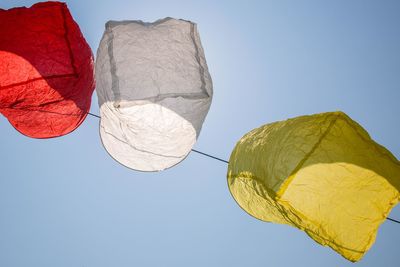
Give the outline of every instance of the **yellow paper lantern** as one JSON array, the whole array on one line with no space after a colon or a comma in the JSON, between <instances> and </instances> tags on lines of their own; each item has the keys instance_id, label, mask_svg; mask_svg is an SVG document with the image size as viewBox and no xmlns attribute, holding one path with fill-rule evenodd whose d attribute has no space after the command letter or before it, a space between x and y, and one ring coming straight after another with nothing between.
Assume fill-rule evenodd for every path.
<instances>
[{"instance_id":1,"label":"yellow paper lantern","mask_svg":"<svg viewBox=\"0 0 400 267\"><path fill-rule=\"evenodd\" d=\"M372 140L366 131L358 124L342 112L332 112L299 117L265 125L246 134L237 144L230 158L228 170L228 185L233 196L242 209L260 220L291 225L304 231L317 242L330 247L350 261L359 261L374 243L379 225L385 220L390 211L400 201L400 163L389 151Z\"/></svg>"}]
</instances>

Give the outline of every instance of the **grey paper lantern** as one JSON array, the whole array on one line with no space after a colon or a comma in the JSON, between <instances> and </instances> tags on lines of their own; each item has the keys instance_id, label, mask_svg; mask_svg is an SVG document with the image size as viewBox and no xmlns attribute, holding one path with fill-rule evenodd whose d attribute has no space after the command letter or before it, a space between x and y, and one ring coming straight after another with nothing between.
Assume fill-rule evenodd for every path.
<instances>
[{"instance_id":1,"label":"grey paper lantern","mask_svg":"<svg viewBox=\"0 0 400 267\"><path fill-rule=\"evenodd\" d=\"M195 22L166 18L152 23L145 23L141 21L109 21L97 52L96 69L96 89L99 101L101 119L100 124L100 134L104 147L113 158L122 164L130 168L143 171L156 171L168 168L182 161L191 150L196 141L210 106L212 97L212 84Z\"/></svg>"}]
</instances>

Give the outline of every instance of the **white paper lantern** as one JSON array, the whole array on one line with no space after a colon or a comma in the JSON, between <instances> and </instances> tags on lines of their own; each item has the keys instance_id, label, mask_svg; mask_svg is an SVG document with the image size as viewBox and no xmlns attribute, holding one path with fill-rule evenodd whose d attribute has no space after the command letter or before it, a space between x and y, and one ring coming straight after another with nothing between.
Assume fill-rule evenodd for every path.
<instances>
[{"instance_id":1,"label":"white paper lantern","mask_svg":"<svg viewBox=\"0 0 400 267\"><path fill-rule=\"evenodd\" d=\"M156 171L168 168L182 161L191 150L196 141L210 106L212 97L212 85L199 35L195 23L189 21L167 18L151 23L145 23L141 21L109 21L97 52L96 69L96 89L99 101L101 119L100 124L100 134L104 147L115 160L130 168L143 171Z\"/></svg>"}]
</instances>

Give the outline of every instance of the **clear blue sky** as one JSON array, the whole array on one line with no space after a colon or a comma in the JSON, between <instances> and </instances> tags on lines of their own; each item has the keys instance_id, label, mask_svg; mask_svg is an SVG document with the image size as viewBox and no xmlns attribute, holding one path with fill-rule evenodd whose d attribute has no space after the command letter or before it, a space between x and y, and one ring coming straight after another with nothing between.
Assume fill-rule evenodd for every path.
<instances>
[{"instance_id":1,"label":"clear blue sky","mask_svg":"<svg viewBox=\"0 0 400 267\"><path fill-rule=\"evenodd\" d=\"M249 216L239 208L231 197L226 184L226 164L193 153L177 166L159 173L136 172L123 167L112 159L102 147L98 132L98 119L90 117L74 132L64 137L46 140L30 139L18 133L4 117L0 117L0 267L55 267L207 266L211 267L228 266L354 266L328 248L318 245L300 230L286 226L261 222ZM214 100L195 149L227 159L239 138L248 131L263 124L299 115L338 110L344 111L366 128L375 140L385 146L400 158L399 132L400 128L400 1L357 1L353 0L319 1L209 1L192 1L72 0L66 2L95 54L107 20L137 19L152 21L169 16L197 22L214 84ZM380 227L376 243L357 266L399 266L400 225L387 221ZM35 1L0 0L0 7L29 6ZM98 114L97 98L94 94L91 111ZM395 207L390 217L400 219L400 207Z\"/></svg>"}]
</instances>

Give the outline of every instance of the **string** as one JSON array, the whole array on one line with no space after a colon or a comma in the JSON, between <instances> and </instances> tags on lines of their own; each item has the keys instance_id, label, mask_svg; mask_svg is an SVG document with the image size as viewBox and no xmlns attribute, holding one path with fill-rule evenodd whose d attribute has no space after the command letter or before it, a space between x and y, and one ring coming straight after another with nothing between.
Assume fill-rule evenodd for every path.
<instances>
[{"instance_id":1,"label":"string","mask_svg":"<svg viewBox=\"0 0 400 267\"><path fill-rule=\"evenodd\" d=\"M88 115L92 115L90 116L96 117L100 119L101 117L98 115L88 112L87 113Z\"/></svg>"},{"instance_id":2,"label":"string","mask_svg":"<svg viewBox=\"0 0 400 267\"><path fill-rule=\"evenodd\" d=\"M220 158L213 156L197 150L193 149L190 150L192 151L202 155L209 157L213 159L215 159L225 163L229 164L229 162Z\"/></svg>"},{"instance_id":3,"label":"string","mask_svg":"<svg viewBox=\"0 0 400 267\"><path fill-rule=\"evenodd\" d=\"M211 155L194 149L191 149L191 151L195 152L201 155L214 159L224 163L229 164L229 161ZM395 223L396 223L400 224L400 221L395 219L393 219L389 217L386 218L386 219ZM88 112L86 113L89 115L100 119L101 117L98 115ZM64 115L69 115L67 114L61 114Z\"/></svg>"},{"instance_id":4,"label":"string","mask_svg":"<svg viewBox=\"0 0 400 267\"><path fill-rule=\"evenodd\" d=\"M396 223L400 224L400 221L398 220L397 220L387 217L387 220L389 220Z\"/></svg>"},{"instance_id":5,"label":"string","mask_svg":"<svg viewBox=\"0 0 400 267\"><path fill-rule=\"evenodd\" d=\"M227 164L229 164L229 161L219 158L203 152L193 149L190 150L194 152L195 152L204 156L206 156L213 159L223 162ZM400 224L400 221L395 219L393 219L389 217L386 218L386 219L395 223L396 223ZM94 117L100 118L100 116L93 114L88 112L88 115L90 115Z\"/></svg>"}]
</instances>

